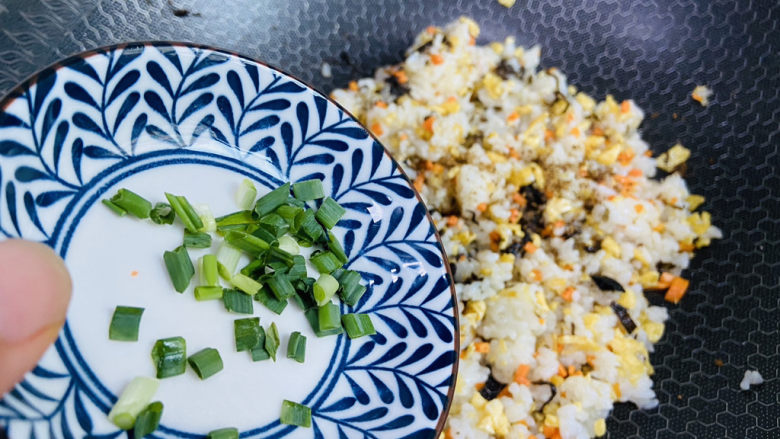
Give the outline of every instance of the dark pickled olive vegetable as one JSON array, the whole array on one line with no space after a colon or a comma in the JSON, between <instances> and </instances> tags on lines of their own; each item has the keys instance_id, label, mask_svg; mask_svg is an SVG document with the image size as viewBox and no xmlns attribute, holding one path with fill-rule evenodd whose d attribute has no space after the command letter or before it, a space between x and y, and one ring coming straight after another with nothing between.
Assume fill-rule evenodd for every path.
<instances>
[{"instance_id":1,"label":"dark pickled olive vegetable","mask_svg":"<svg viewBox=\"0 0 780 439\"><path fill-rule=\"evenodd\" d=\"M480 394L488 401L496 398L504 389L507 385L499 382L490 374L484 386L480 391Z\"/></svg>"},{"instance_id":2,"label":"dark pickled olive vegetable","mask_svg":"<svg viewBox=\"0 0 780 439\"><path fill-rule=\"evenodd\" d=\"M592 280L596 283L600 290L605 291L616 291L623 292L626 290L618 282L611 278L605 276L595 275L591 275Z\"/></svg>"},{"instance_id":3,"label":"dark pickled olive vegetable","mask_svg":"<svg viewBox=\"0 0 780 439\"><path fill-rule=\"evenodd\" d=\"M636 324L630 316L626 308L621 305L611 301L610 306L618 317L621 324L628 334L633 333L636 329Z\"/></svg>"},{"instance_id":4,"label":"dark pickled olive vegetable","mask_svg":"<svg viewBox=\"0 0 780 439\"><path fill-rule=\"evenodd\" d=\"M554 399L557 394L557 388L553 383L545 381L536 381L531 384L538 385L544 385L549 386L551 394L547 400L542 404L538 410L540 413L544 411L545 406L549 404Z\"/></svg>"},{"instance_id":5,"label":"dark pickled olive vegetable","mask_svg":"<svg viewBox=\"0 0 780 439\"><path fill-rule=\"evenodd\" d=\"M501 252L506 253L510 253L516 256L521 257L525 254L525 245L530 242L532 242L532 240L529 233L525 233L523 237L519 241L515 241L508 246Z\"/></svg>"},{"instance_id":6,"label":"dark pickled olive vegetable","mask_svg":"<svg viewBox=\"0 0 780 439\"><path fill-rule=\"evenodd\" d=\"M527 232L536 233L540 233L544 230L545 226L543 214L547 196L533 185L528 185L523 187L519 190L520 194L525 198L526 204L520 222L521 227Z\"/></svg>"},{"instance_id":7,"label":"dark pickled olive vegetable","mask_svg":"<svg viewBox=\"0 0 780 439\"><path fill-rule=\"evenodd\" d=\"M523 67L519 72L511 65L506 60L502 60L495 69L495 73L500 77L505 80L509 79L511 77L518 76L518 73L523 73Z\"/></svg>"},{"instance_id":8,"label":"dark pickled olive vegetable","mask_svg":"<svg viewBox=\"0 0 780 439\"><path fill-rule=\"evenodd\" d=\"M397 98L409 92L410 91L409 87L399 83L397 78L392 75L385 79L385 81L390 88L390 93Z\"/></svg>"}]
</instances>

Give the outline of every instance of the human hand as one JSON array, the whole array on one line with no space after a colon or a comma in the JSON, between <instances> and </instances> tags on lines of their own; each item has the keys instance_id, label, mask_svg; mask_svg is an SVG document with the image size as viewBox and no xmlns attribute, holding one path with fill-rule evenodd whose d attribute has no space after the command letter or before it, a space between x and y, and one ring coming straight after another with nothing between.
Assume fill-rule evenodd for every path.
<instances>
[{"instance_id":1,"label":"human hand","mask_svg":"<svg viewBox=\"0 0 780 439\"><path fill-rule=\"evenodd\" d=\"M23 378L24 374L33 368L46 350L55 340L64 323L72 287L71 279L62 260L52 249L42 244L19 240L0 241L0 397L8 391Z\"/></svg>"}]
</instances>

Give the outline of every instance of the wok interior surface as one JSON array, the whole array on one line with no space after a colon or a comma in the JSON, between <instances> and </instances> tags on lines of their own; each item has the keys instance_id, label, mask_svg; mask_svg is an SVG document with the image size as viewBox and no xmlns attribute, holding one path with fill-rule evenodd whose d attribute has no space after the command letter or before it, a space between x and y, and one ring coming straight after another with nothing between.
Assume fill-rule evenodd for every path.
<instances>
[{"instance_id":1,"label":"wok interior surface","mask_svg":"<svg viewBox=\"0 0 780 439\"><path fill-rule=\"evenodd\" d=\"M692 150L685 177L692 192L706 196L705 208L713 214L712 222L723 230L725 238L698 252L686 274L691 280L691 290L679 305L671 307L666 333L650 359L655 368L654 383L660 404L656 409L640 411L629 405L618 405L608 420L608 437L780 438L780 332L778 328L780 264L780 46L780 6L771 0L750 2L659 0L633 2L616 0L595 2L520 0L509 10L493 0L368 1L358 0L277 1L237 0L231 2L147 0L65 0L36 2L9 0L0 5L0 93L4 94L35 71L67 55L107 44L141 40L188 41L232 50L282 68L326 92L355 78L371 75L378 66L399 62L415 34L431 24L442 25L462 15L473 17L481 26L480 44L513 35L521 46L542 45L542 67L558 67L568 75L570 83L599 99L611 92L618 100L632 98L646 111L642 135L658 154L679 141ZM766 383L746 392L738 388L746 369L761 371ZM689 97L692 89L702 83L714 91L709 107L701 107ZM323 61L331 64L334 76L325 79L320 72Z\"/></svg>"}]
</instances>

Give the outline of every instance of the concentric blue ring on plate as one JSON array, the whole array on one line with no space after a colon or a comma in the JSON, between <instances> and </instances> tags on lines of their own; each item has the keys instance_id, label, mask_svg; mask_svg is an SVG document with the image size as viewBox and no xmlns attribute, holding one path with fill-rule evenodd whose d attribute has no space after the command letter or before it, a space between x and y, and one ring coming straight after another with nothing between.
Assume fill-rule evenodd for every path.
<instances>
[{"instance_id":1,"label":"concentric blue ring on plate","mask_svg":"<svg viewBox=\"0 0 780 439\"><path fill-rule=\"evenodd\" d=\"M349 257L348 267L360 272L369 289L358 305L343 312L370 313L378 332L375 336L351 340L344 335L334 338L324 361L305 370L318 376L289 381L287 386L310 386L297 390L314 414L311 430L280 425L277 413L264 413L255 424L242 423L242 437L434 438L442 428L455 382L459 336L454 291L442 247L427 211L398 166L360 124L324 96L278 70L234 54L198 46L170 43L113 46L72 57L35 75L0 103L0 239L21 238L48 243L64 258L75 277L74 301L59 339L33 372L0 402L0 424L11 437L119 437L124 434L105 419L121 387L119 379L105 378L102 356L116 363L124 363L123 351L104 344L107 332L92 334L87 307L98 294L84 267L93 262L83 256L107 234L84 232L85 228L105 228L99 201L124 183L159 188L160 193L179 179L196 186L231 178L252 178L264 192L285 181L323 178L325 190L349 211L334 229ZM187 418L174 410L153 436L163 438L203 436L207 432L189 428ZM266 374L285 374L283 364L253 364ZM256 394L258 407L270 398L280 403L284 395ZM211 416L209 412L189 413L193 425ZM123 262L96 255L107 267Z\"/></svg>"}]
</instances>

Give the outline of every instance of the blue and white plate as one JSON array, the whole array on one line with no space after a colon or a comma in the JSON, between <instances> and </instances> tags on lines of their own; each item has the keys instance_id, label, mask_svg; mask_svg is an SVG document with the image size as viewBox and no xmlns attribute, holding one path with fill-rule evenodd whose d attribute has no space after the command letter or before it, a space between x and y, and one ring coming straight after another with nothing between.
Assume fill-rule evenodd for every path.
<instances>
[{"instance_id":1,"label":"blue and white plate","mask_svg":"<svg viewBox=\"0 0 780 439\"><path fill-rule=\"evenodd\" d=\"M11 437L103 438L126 437L105 416L131 377L155 375L149 353L156 338L185 336L190 354L205 347L216 347L222 355L226 369L202 382L189 369L185 375L162 380L157 397L166 407L156 438L201 437L210 430L233 426L251 438L433 438L441 430L455 381L458 338L454 292L440 242L424 206L390 155L352 117L319 93L282 72L234 54L190 45L161 43L117 46L81 54L40 72L0 103L0 239L21 238L48 243L64 258L74 278L74 294L66 324L58 340L33 372L0 402L0 424ZM286 336L299 329L309 338L304 365L279 355L277 362L252 363L245 352L233 352L233 319L220 302L195 302L190 292L175 294L165 271L161 253L181 243L181 229L115 215L99 202L123 186L155 201L163 201L164 191L185 195L195 204L206 203L216 215L235 211L234 192L244 176L254 180L261 193L288 181L323 178L326 192L348 209L334 230L349 255L348 267L360 271L369 290L357 306L342 312L370 313L378 334L353 340L343 336L316 339L300 310L293 304L279 317L255 302L255 314L264 326L276 321L286 348ZM108 341L111 314L116 305L146 307L138 343ZM281 425L278 420L283 398L311 406L314 420L310 429Z\"/></svg>"}]
</instances>

